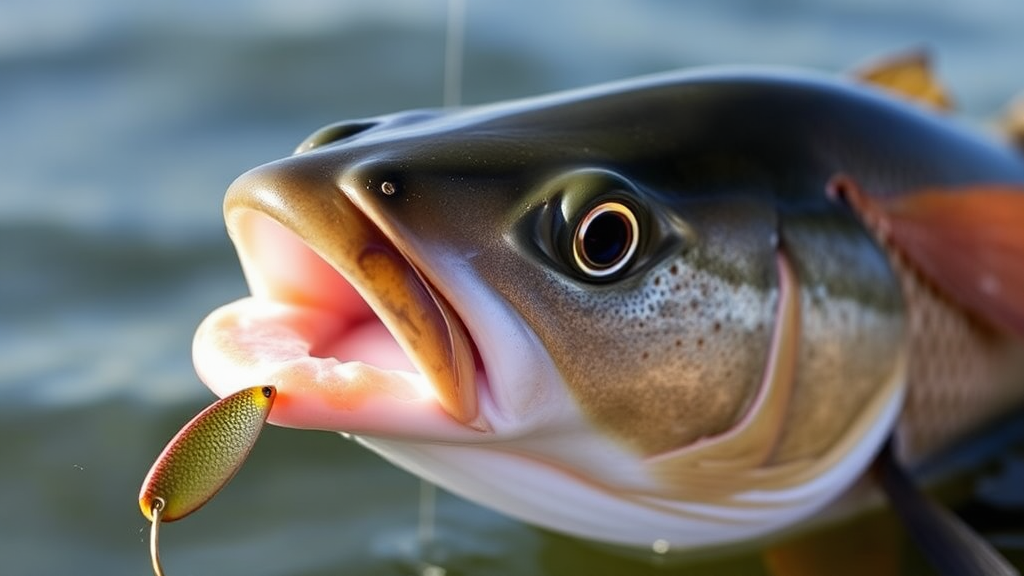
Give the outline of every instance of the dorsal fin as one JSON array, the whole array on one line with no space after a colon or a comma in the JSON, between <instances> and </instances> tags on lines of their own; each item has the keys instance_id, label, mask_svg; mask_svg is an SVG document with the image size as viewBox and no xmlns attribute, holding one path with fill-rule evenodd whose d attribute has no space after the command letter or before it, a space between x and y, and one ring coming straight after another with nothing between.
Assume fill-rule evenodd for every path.
<instances>
[{"instance_id":1,"label":"dorsal fin","mask_svg":"<svg viewBox=\"0 0 1024 576\"><path fill-rule=\"evenodd\" d=\"M1024 185L977 185L969 187L921 190L889 198L874 198L849 178L839 177L830 185L830 193L840 196L856 211L868 226L903 254L914 267L946 296L991 325L1009 333L1024 337L1024 245Z\"/></svg>"},{"instance_id":2,"label":"dorsal fin","mask_svg":"<svg viewBox=\"0 0 1024 576\"><path fill-rule=\"evenodd\" d=\"M949 111L953 109L953 104L948 92L933 72L930 55L925 49L914 49L885 56L856 67L852 72L853 77L863 82L880 88L931 109L942 111Z\"/></svg>"},{"instance_id":3,"label":"dorsal fin","mask_svg":"<svg viewBox=\"0 0 1024 576\"><path fill-rule=\"evenodd\" d=\"M1012 145L1020 152L1024 155L1024 91L1010 103L1004 116L1000 122L1000 126L1004 134Z\"/></svg>"}]
</instances>

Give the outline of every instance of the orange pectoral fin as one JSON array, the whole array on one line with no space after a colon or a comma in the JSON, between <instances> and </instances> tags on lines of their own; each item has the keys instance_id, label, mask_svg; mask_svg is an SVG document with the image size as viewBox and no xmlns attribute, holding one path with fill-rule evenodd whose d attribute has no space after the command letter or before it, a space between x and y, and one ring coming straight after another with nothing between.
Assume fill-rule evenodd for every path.
<instances>
[{"instance_id":1,"label":"orange pectoral fin","mask_svg":"<svg viewBox=\"0 0 1024 576\"><path fill-rule=\"evenodd\" d=\"M965 188L924 190L889 199L870 198L847 179L841 179L833 189L847 200L866 222L902 253L910 263L952 300L996 327L1024 338L1024 186L1000 185L981 185Z\"/></svg>"}]
</instances>

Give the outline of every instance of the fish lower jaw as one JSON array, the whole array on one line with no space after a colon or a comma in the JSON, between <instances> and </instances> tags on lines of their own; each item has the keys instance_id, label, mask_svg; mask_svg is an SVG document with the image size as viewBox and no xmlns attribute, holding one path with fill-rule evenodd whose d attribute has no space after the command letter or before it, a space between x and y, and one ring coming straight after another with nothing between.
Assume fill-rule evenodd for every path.
<instances>
[{"instance_id":1,"label":"fish lower jaw","mask_svg":"<svg viewBox=\"0 0 1024 576\"><path fill-rule=\"evenodd\" d=\"M394 464L430 481L455 494L525 522L589 541L637 550L663 547L669 551L690 554L697 552L711 554L736 547L754 546L758 541L810 519L827 506L831 498L809 498L794 494L791 501L739 507L663 498L605 485L543 459L535 459L517 450L494 450L484 446L408 442L364 436L355 439Z\"/></svg>"},{"instance_id":2,"label":"fish lower jaw","mask_svg":"<svg viewBox=\"0 0 1024 576\"><path fill-rule=\"evenodd\" d=\"M497 450L494 446L393 440L386 438L363 437L358 440L390 461L453 492L524 521L588 540L635 548L711 552L756 545L763 538L774 538L781 532L838 519L863 505L859 499L844 501L845 511L832 509L865 473L894 426L903 405L904 388L896 386L893 393L880 395L877 416L833 464L781 486L765 487L754 481L728 497L709 502L695 491L687 494L686 485L697 479L681 478L671 486L650 473L648 460L623 448L611 438L590 427L585 417L563 422L559 435L542 430L516 439L507 439ZM750 470L750 476L756 478L759 470Z\"/></svg>"},{"instance_id":3,"label":"fish lower jaw","mask_svg":"<svg viewBox=\"0 0 1024 576\"><path fill-rule=\"evenodd\" d=\"M480 430L456 421L443 409L428 379L416 371L380 322L365 319L349 327L339 326L335 311L278 302L258 297L246 297L213 311L199 326L193 344L193 359L200 378L218 395L223 396L248 386L273 385L278 389L278 397L268 422L285 427L328 430L395 438L435 439L441 441L480 441ZM361 358L345 362L340 358Z\"/></svg>"}]
</instances>

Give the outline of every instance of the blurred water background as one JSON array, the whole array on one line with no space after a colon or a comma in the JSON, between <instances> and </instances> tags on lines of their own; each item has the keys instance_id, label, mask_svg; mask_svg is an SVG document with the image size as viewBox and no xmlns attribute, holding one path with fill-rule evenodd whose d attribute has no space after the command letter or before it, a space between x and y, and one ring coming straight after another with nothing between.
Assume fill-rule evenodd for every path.
<instances>
[{"instance_id":1,"label":"blurred water background","mask_svg":"<svg viewBox=\"0 0 1024 576\"><path fill-rule=\"evenodd\" d=\"M328 122L442 103L445 0L297 0L134 2L126 0L5 0L0 3L0 490L0 575L137 575L149 573L146 526L135 501L143 474L171 434L212 397L194 376L189 355L192 332L205 313L247 291L221 221L221 196L232 179L249 168L287 154L307 133ZM1024 85L1024 4L1018 0L735 0L707 2L656 0L471 0L467 9L463 102L479 103L689 66L725 63L773 63L839 71L868 57L914 46L930 47L966 118L981 124ZM420 574L424 554L436 564L431 574L770 574L780 563L755 553L672 566L645 556L630 558L529 527L443 493L439 496L434 544L424 553L416 549L419 481L336 435L270 428L231 487L200 513L163 531L163 553L169 574ZM1022 481L1020 442L981 485L1010 487L974 493L967 511L1001 502L1003 512L1023 511ZM1024 563L1024 521L992 527L1004 551ZM928 573L894 528L885 528L903 552L893 563L901 573ZM872 528L855 528L838 539L855 543Z\"/></svg>"}]
</instances>

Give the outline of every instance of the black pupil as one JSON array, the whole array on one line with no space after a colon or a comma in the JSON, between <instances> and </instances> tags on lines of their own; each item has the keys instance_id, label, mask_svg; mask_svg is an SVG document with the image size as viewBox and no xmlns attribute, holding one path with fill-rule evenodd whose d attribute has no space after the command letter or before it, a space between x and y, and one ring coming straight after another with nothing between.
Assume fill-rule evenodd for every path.
<instances>
[{"instance_id":1,"label":"black pupil","mask_svg":"<svg viewBox=\"0 0 1024 576\"><path fill-rule=\"evenodd\" d=\"M261 391L264 396L264 397L269 398L272 394L272 389L268 386L264 386Z\"/></svg>"},{"instance_id":2,"label":"black pupil","mask_svg":"<svg viewBox=\"0 0 1024 576\"><path fill-rule=\"evenodd\" d=\"M629 223L622 215L614 212L605 212L595 217L590 223L585 232L582 244L584 256L592 265L598 268L606 268L614 265L621 259L628 249L631 239L631 231Z\"/></svg>"}]
</instances>

